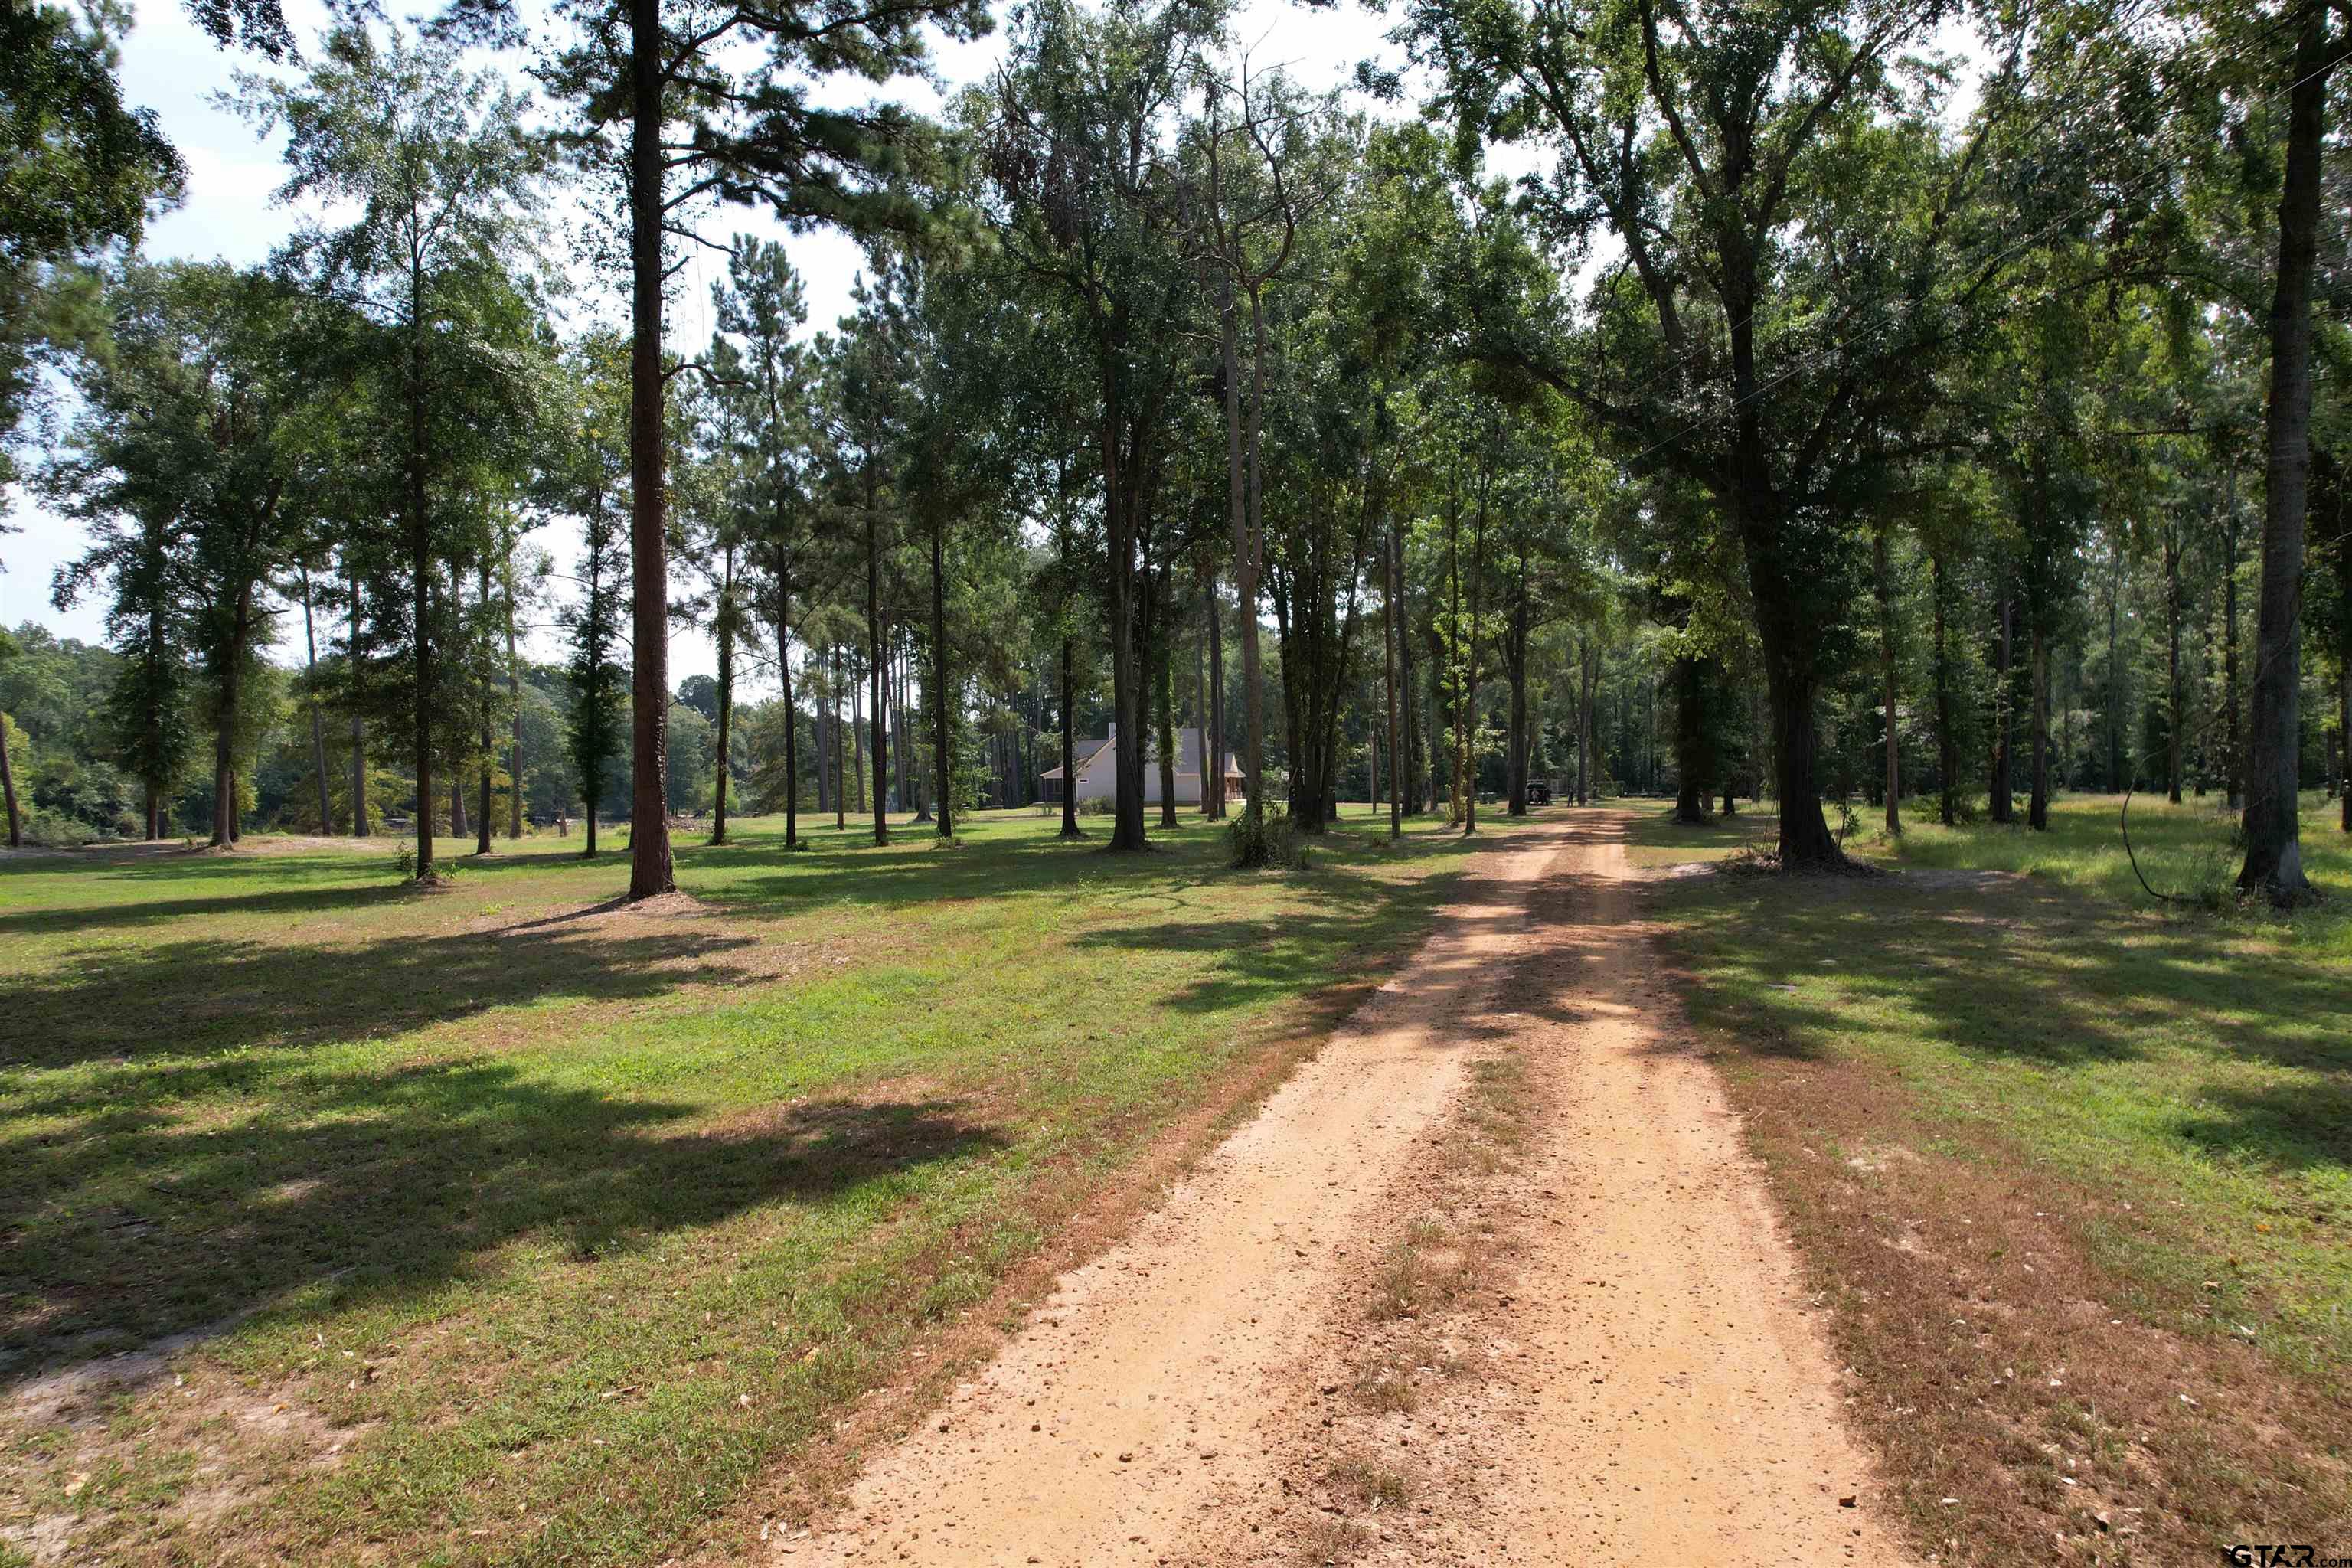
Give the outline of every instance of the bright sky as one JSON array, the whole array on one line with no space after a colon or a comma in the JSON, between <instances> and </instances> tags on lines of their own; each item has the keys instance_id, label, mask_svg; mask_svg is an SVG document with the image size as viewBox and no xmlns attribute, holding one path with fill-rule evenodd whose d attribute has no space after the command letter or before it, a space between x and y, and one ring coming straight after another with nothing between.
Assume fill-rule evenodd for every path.
<instances>
[{"instance_id":1,"label":"bright sky","mask_svg":"<svg viewBox=\"0 0 2352 1568\"><path fill-rule=\"evenodd\" d=\"M246 121L211 101L238 69L258 69L258 62L220 50L189 21L178 0L136 0L137 25L122 48L122 79L128 101L152 110L188 167L187 200L149 228L146 249L154 258L225 258L238 265L264 262L304 215L271 202L282 177L282 137L261 142ZM1284 0L1251 0L1234 34L1259 68L1283 63L1311 90L1340 86L1368 55L1395 58L1382 36L1391 24L1348 0L1335 9L1310 10ZM0 626L31 621L69 637L102 641L103 605L89 599L64 613L50 606L51 574L83 550L79 526L44 511L32 495L17 494L8 520L22 531L0 536ZM856 245L836 233L787 237L792 259L806 279L812 328L829 327L846 310L862 256ZM689 263L689 287L672 305L669 339L683 347L707 340L710 327L709 285L723 260L699 250ZM979 79L996 63L1003 42L1001 31L978 44L949 46L939 52L939 66L950 88ZM672 685L690 673L715 673L715 652L707 636L685 630L672 634L669 662ZM772 223L740 207L710 214L702 226L706 237L722 241L736 231L775 233ZM309 0L288 0L288 15L307 45L325 18L323 9ZM535 541L553 553L559 571L569 571L578 543L566 531L551 527ZM926 84L909 79L893 89L901 100L935 111L940 100ZM552 658L551 640L541 635L532 651ZM278 658L296 657L293 646L280 644Z\"/></svg>"}]
</instances>

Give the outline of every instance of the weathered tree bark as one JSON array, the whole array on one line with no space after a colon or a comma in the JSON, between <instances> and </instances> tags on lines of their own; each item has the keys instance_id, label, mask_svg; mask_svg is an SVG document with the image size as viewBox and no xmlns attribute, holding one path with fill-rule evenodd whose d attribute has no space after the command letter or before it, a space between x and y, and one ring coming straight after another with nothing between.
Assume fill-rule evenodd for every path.
<instances>
[{"instance_id":1,"label":"weathered tree bark","mask_svg":"<svg viewBox=\"0 0 2352 1568\"><path fill-rule=\"evenodd\" d=\"M598 802L601 795L604 776L600 766L586 770L583 782L584 799L583 823L584 838L582 858L593 859L597 852Z\"/></svg>"},{"instance_id":2,"label":"weathered tree bark","mask_svg":"<svg viewBox=\"0 0 2352 1568\"><path fill-rule=\"evenodd\" d=\"M660 0L630 0L631 42L629 176L632 316L630 434L633 652L632 866L628 897L635 900L675 889L666 796L667 597L667 581L663 338L664 69Z\"/></svg>"},{"instance_id":3,"label":"weathered tree bark","mask_svg":"<svg viewBox=\"0 0 2352 1568\"><path fill-rule=\"evenodd\" d=\"M312 598L306 563L297 562L304 619L306 642L306 668L308 679L313 768L316 780L320 835L330 835L333 832L323 732L323 716L318 690L318 668ZM154 837L151 824L149 837Z\"/></svg>"},{"instance_id":4,"label":"weathered tree bark","mask_svg":"<svg viewBox=\"0 0 2352 1568\"><path fill-rule=\"evenodd\" d=\"M1885 826L1890 837L1901 836L1898 726L1896 698L1895 623L1889 543L1892 522L1882 518L1873 531L1874 584L1878 611L1885 754Z\"/></svg>"},{"instance_id":5,"label":"weathered tree bark","mask_svg":"<svg viewBox=\"0 0 2352 1568\"><path fill-rule=\"evenodd\" d=\"M2309 474L2312 385L2312 304L2320 217L2325 109L2334 46L2327 33L2328 7L2318 0L2303 0L2288 100L2287 142L2279 217L2279 256L2270 326L2272 374L2266 421L2267 459L2257 627L2243 825L2247 853L2237 883L2284 905L2313 896L2303 868L2299 835L2301 596Z\"/></svg>"},{"instance_id":6,"label":"weathered tree bark","mask_svg":"<svg viewBox=\"0 0 2352 1568\"><path fill-rule=\"evenodd\" d=\"M833 647L828 719L832 731L831 743L834 805L836 832L845 831L848 784L854 776L847 763L841 706L844 683L843 660L840 647L836 644Z\"/></svg>"}]
</instances>

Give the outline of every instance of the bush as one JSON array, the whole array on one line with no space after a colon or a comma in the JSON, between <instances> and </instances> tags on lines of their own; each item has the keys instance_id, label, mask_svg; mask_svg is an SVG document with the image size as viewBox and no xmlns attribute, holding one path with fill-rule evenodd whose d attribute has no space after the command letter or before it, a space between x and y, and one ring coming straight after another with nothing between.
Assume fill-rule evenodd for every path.
<instances>
[{"instance_id":1,"label":"bush","mask_svg":"<svg viewBox=\"0 0 2352 1568\"><path fill-rule=\"evenodd\" d=\"M1233 865L1238 868L1270 868L1279 869L1303 869L1307 864L1307 846L1286 816L1272 816L1255 817L1245 811L1230 824L1228 832Z\"/></svg>"},{"instance_id":2,"label":"bush","mask_svg":"<svg viewBox=\"0 0 2352 1568\"><path fill-rule=\"evenodd\" d=\"M1108 816L1113 815L1113 801L1108 795L1080 799L1076 804L1076 815L1083 816Z\"/></svg>"}]
</instances>

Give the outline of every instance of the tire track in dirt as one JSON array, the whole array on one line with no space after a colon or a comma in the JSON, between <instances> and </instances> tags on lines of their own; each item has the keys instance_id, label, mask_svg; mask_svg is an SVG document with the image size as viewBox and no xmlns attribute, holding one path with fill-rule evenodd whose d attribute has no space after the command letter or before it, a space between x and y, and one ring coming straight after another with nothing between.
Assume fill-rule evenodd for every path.
<instances>
[{"instance_id":1,"label":"tire track in dirt","mask_svg":"<svg viewBox=\"0 0 2352 1568\"><path fill-rule=\"evenodd\" d=\"M992 1364L906 1438L874 1457L839 1510L760 1551L793 1564L1095 1565L1323 1561L1340 1546L1360 1561L1396 1563L1901 1562L1869 1508L1839 1506L1864 1489L1868 1465L1839 1424L1836 1376L1800 1305L1793 1267L1712 1072L1660 1027L1673 1009L1634 914L1620 844L1625 815L1586 812L1520 833L1486 852L1435 932L1332 1039L1118 1246L1067 1277ZM1526 1148L1472 1200L1512 1276L1444 1325L1468 1347L1470 1373L1429 1409L1340 1418L1331 1399L1372 1337L1365 1314L1383 1260L1452 1178L1439 1142L1456 1135L1473 1061L1521 1063ZM1376 1528L1335 1534L1331 1502L1317 1497L1342 1443L1409 1456L1421 1506Z\"/></svg>"}]
</instances>

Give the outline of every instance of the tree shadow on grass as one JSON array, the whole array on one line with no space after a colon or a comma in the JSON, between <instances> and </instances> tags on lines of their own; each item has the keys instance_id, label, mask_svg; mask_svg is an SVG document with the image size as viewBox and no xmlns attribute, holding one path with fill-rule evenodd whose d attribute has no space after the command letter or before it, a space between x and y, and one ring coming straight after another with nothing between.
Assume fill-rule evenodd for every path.
<instances>
[{"instance_id":1,"label":"tree shadow on grass","mask_svg":"<svg viewBox=\"0 0 2352 1568\"><path fill-rule=\"evenodd\" d=\"M755 977L724 955L756 945L754 937L711 930L698 921L665 920L631 927L627 935L568 924L342 943L186 939L132 949L105 948L69 956L46 972L0 980L0 1013L9 1023L0 1051L0 1088L23 1068L55 1069L90 1060L141 1067L257 1047L299 1047L403 1031L468 1017L496 1007L560 999L588 1001L650 998L687 982L737 984ZM108 1093L144 1098L136 1083L117 1080Z\"/></svg>"},{"instance_id":2,"label":"tree shadow on grass","mask_svg":"<svg viewBox=\"0 0 2352 1568\"><path fill-rule=\"evenodd\" d=\"M1694 1008L1745 1049L1779 1037L1813 1045L1842 1038L1864 1054L1916 1033L1983 1062L2065 1076L2135 1061L2179 1077L2179 1096L2211 1111L2182 1118L2179 1135L2209 1149L2280 1166L2352 1165L2343 1131L2352 1109L2352 988L2341 968L2263 950L2205 920L2153 918L2029 878L1960 888L1900 875L1864 879L1717 876L1671 891L1711 974ZM2294 1073L2294 1081L2255 1089L2210 1079L2200 1067L2238 1062ZM1837 982L1832 998L1793 986L1827 974Z\"/></svg>"},{"instance_id":3,"label":"tree shadow on grass","mask_svg":"<svg viewBox=\"0 0 2352 1568\"><path fill-rule=\"evenodd\" d=\"M220 1325L260 1310L322 1311L428 1291L473 1267L473 1260L519 1238L557 1238L583 1267L676 1227L701 1226L773 1202L818 1204L930 1164L999 1152L1009 1141L961 1100L823 1100L761 1108L701 1131L672 1128L696 1109L535 1082L508 1064L481 1062L373 1073L308 1074L298 1089L231 1121L184 1122L160 1110L128 1111L63 1132L26 1132L0 1141L8 1185L0 1201L0 1253L9 1263L0 1301L0 1388L12 1388L65 1363Z\"/></svg>"}]
</instances>

